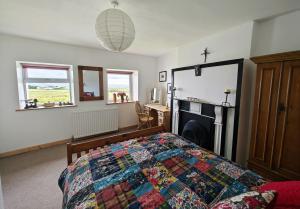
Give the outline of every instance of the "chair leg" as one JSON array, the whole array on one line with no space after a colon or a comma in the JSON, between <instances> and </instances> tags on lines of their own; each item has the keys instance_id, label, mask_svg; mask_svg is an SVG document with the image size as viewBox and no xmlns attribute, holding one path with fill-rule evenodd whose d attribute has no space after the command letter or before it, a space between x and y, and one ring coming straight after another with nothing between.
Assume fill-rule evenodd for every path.
<instances>
[{"instance_id":1,"label":"chair leg","mask_svg":"<svg viewBox=\"0 0 300 209\"><path fill-rule=\"evenodd\" d=\"M138 125L138 130L142 129L142 124L139 120Z\"/></svg>"}]
</instances>

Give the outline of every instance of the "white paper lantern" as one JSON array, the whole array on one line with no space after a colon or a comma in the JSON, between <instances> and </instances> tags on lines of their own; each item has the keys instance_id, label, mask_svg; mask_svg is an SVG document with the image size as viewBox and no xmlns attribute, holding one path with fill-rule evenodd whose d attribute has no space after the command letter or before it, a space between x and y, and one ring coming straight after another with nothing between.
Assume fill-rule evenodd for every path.
<instances>
[{"instance_id":1,"label":"white paper lantern","mask_svg":"<svg viewBox=\"0 0 300 209\"><path fill-rule=\"evenodd\" d=\"M119 9L113 8L104 11L98 15L95 26L96 34L102 46L107 49L111 51L120 52L125 50L131 45L135 38L135 30L134 25L131 19L126 13Z\"/></svg>"}]
</instances>

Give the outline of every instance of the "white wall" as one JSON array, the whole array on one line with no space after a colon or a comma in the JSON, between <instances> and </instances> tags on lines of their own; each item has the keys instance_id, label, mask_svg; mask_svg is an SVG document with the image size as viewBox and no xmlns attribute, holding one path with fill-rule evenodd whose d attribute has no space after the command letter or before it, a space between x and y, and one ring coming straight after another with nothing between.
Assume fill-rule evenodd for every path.
<instances>
[{"instance_id":1,"label":"white wall","mask_svg":"<svg viewBox=\"0 0 300 209\"><path fill-rule=\"evenodd\" d=\"M215 104L222 104L223 101L225 101L224 89L230 89L232 93L228 95L228 102L233 105L235 104L236 92L237 81L238 69L238 64L233 64L235 65L230 65L213 67L203 68L200 76L195 76L195 70L193 69L182 71L178 71L174 73L174 85L176 88L175 94L176 98L185 99L188 97L193 97L198 98L210 103Z\"/></svg>"},{"instance_id":2,"label":"white wall","mask_svg":"<svg viewBox=\"0 0 300 209\"><path fill-rule=\"evenodd\" d=\"M254 26L253 35L251 54L252 56L256 56L277 53L291 51L300 50L300 43L299 39L300 35L300 10L293 12L276 17L269 19L255 22Z\"/></svg>"},{"instance_id":3,"label":"white wall","mask_svg":"<svg viewBox=\"0 0 300 209\"><path fill-rule=\"evenodd\" d=\"M204 57L200 55L207 46L210 53L208 56L207 62L213 62L232 59L243 58L249 58L250 54L252 34L253 22L248 22L246 23L229 29L213 35L202 39L198 41L181 46L172 50L168 53L163 55L158 58L158 71L166 70L168 71L167 82L171 82L171 69L174 68L204 63ZM161 83L160 86L165 91L167 83Z\"/></svg>"},{"instance_id":4,"label":"white wall","mask_svg":"<svg viewBox=\"0 0 300 209\"><path fill-rule=\"evenodd\" d=\"M0 153L39 144L42 144L58 140L67 139L71 137L70 115L71 110L76 108L67 108L42 110L24 111L16 112L18 105L18 100L16 68L16 61L27 61L66 64L72 64L74 68L75 94L76 102L78 105L77 109L101 108L105 106L106 101L100 101L78 102L78 88L77 65L100 66L105 68L139 70L139 99L142 103L146 102L148 97L147 93L154 87L157 81L157 62L156 58L145 56L121 53L114 53L101 50L94 48L88 48L29 39L5 35L0 35L0 109ZM134 108L134 104L122 104L117 106L119 107L119 127L124 127L137 124L137 120Z\"/></svg>"}]
</instances>

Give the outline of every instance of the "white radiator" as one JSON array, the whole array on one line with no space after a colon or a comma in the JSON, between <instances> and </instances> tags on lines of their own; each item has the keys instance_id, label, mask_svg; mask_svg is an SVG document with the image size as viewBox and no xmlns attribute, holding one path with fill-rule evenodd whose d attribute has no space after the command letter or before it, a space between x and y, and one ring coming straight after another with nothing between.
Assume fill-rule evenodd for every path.
<instances>
[{"instance_id":1,"label":"white radiator","mask_svg":"<svg viewBox=\"0 0 300 209\"><path fill-rule=\"evenodd\" d=\"M109 109L90 110L82 111L74 111L72 114L72 130L73 138L76 139L83 137L109 132L118 130L118 109L114 108L115 109Z\"/></svg>"}]
</instances>

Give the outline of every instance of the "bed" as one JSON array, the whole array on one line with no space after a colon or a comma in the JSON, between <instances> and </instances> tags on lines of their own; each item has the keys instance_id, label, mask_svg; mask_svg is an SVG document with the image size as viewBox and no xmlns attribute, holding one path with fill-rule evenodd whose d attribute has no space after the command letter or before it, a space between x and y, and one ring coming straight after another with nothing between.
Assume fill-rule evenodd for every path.
<instances>
[{"instance_id":1,"label":"bed","mask_svg":"<svg viewBox=\"0 0 300 209\"><path fill-rule=\"evenodd\" d=\"M249 170L243 168L192 143L177 135L165 132L162 126L149 129L111 137L98 141L68 144L68 166L62 173L59 179L59 185L63 193L63 208L163 208L207 208L219 201L252 190L266 182L262 177ZM76 160L71 158L77 156Z\"/></svg>"}]
</instances>

